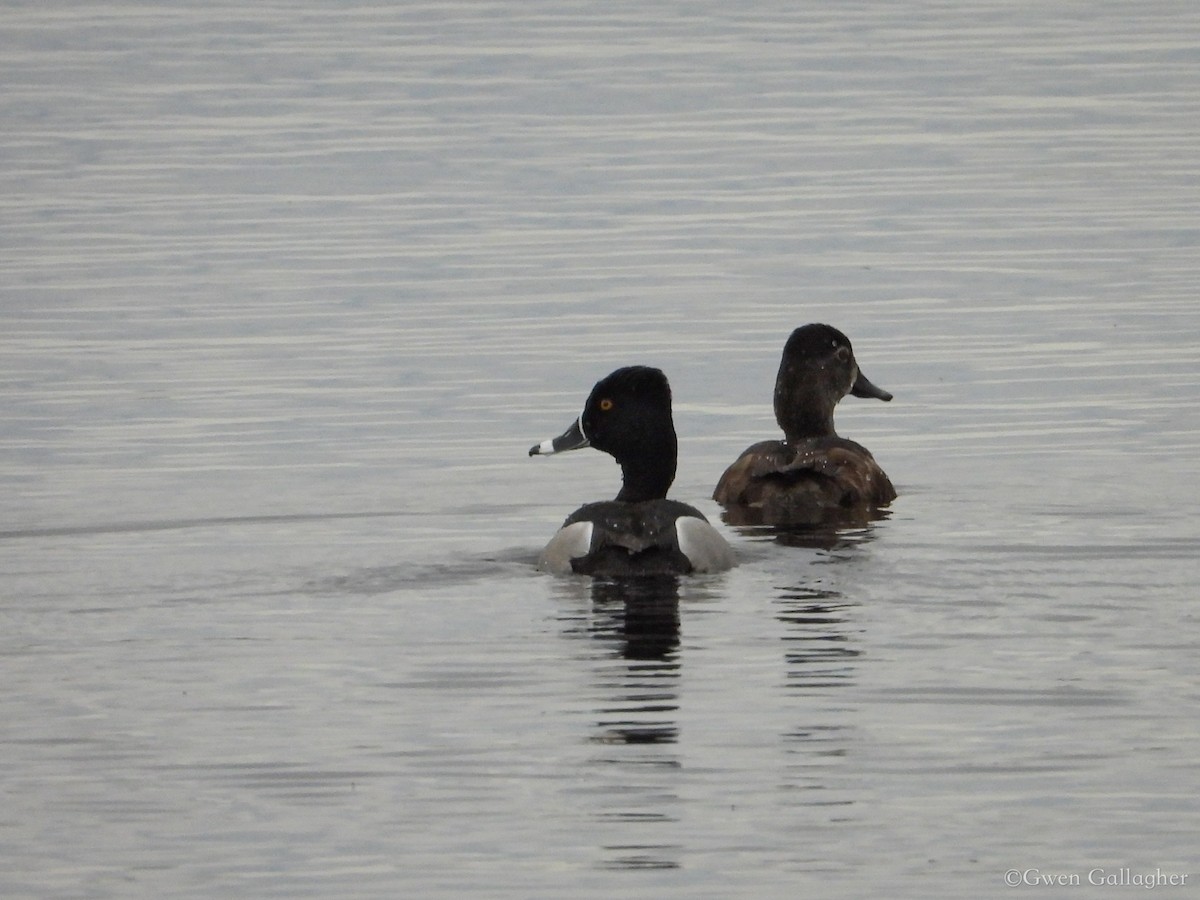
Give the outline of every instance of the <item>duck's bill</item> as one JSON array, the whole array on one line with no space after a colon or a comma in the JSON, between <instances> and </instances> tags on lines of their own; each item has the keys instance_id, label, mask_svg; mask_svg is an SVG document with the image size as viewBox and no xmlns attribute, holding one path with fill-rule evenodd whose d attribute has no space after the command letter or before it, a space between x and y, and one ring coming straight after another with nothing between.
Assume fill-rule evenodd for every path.
<instances>
[{"instance_id":1,"label":"duck's bill","mask_svg":"<svg viewBox=\"0 0 1200 900\"><path fill-rule=\"evenodd\" d=\"M530 448L529 455L548 455L588 447L590 442L583 431L581 422L577 419L567 431L557 437L542 442Z\"/></svg>"},{"instance_id":2,"label":"duck's bill","mask_svg":"<svg viewBox=\"0 0 1200 900\"><path fill-rule=\"evenodd\" d=\"M873 398L885 401L889 401L893 399L893 395L875 385L859 370L855 381L851 389L850 393L854 396L862 398Z\"/></svg>"}]
</instances>

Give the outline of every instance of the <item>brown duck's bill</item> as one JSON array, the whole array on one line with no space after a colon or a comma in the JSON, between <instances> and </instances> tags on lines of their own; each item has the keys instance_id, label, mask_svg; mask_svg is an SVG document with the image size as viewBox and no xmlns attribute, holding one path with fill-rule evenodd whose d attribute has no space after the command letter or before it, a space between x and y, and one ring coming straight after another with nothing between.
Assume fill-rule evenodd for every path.
<instances>
[{"instance_id":1,"label":"brown duck's bill","mask_svg":"<svg viewBox=\"0 0 1200 900\"><path fill-rule=\"evenodd\" d=\"M893 399L893 395L875 385L859 370L855 381L851 389L850 393L854 396L862 398L873 398L885 401L889 401Z\"/></svg>"},{"instance_id":2,"label":"brown duck's bill","mask_svg":"<svg viewBox=\"0 0 1200 900\"><path fill-rule=\"evenodd\" d=\"M582 430L581 420L577 419L564 433L552 439L544 441L531 447L529 451L529 456L542 455L551 455L556 453L588 447L591 443Z\"/></svg>"}]
</instances>

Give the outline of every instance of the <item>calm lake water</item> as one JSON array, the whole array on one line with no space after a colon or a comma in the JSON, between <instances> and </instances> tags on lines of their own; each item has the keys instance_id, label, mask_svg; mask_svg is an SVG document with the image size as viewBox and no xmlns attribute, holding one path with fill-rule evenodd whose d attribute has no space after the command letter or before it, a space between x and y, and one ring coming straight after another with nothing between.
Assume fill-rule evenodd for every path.
<instances>
[{"instance_id":1,"label":"calm lake water","mask_svg":"<svg viewBox=\"0 0 1200 900\"><path fill-rule=\"evenodd\" d=\"M0 894L7 898L246 897L824 897L1145 896L1135 877L1175 877L1154 895L1197 896L1200 775L1200 486L1200 7L1193 3L464 2L395 4L19 4L0 11L0 792ZM838 430L868 445L901 491L888 519L814 543L722 526L742 559L737 570L638 589L536 573L535 553L574 507L616 494L618 471L598 452L530 461L527 447L566 428L595 381L620 364L658 364L673 380L682 459L673 494L719 518L709 493L723 468L751 441L774 436L770 390L786 334L809 320L838 325L892 404L846 399Z\"/></svg>"}]
</instances>

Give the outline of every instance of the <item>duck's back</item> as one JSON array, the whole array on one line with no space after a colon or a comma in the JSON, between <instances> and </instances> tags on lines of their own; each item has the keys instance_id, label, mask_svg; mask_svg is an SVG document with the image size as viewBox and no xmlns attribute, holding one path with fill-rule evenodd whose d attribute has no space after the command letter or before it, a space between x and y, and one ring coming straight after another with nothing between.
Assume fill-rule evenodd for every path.
<instances>
[{"instance_id":1,"label":"duck's back","mask_svg":"<svg viewBox=\"0 0 1200 900\"><path fill-rule=\"evenodd\" d=\"M540 555L539 567L547 571L612 576L682 574L724 570L735 564L727 543L698 510L688 504L668 499L656 499L642 502L601 501L587 504L568 517L563 526Z\"/></svg>"},{"instance_id":2,"label":"duck's back","mask_svg":"<svg viewBox=\"0 0 1200 900\"><path fill-rule=\"evenodd\" d=\"M803 440L792 444L781 441L763 441L749 447L723 474L714 491L714 499L726 507L726 518L734 524L813 525L839 520L868 519L897 496L889 479L865 447L847 439L831 436Z\"/></svg>"}]
</instances>

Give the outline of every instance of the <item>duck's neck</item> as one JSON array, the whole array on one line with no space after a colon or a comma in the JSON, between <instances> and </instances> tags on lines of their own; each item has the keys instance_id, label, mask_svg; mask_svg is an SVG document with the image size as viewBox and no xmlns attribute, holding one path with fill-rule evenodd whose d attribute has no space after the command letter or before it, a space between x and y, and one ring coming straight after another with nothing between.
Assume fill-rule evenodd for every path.
<instances>
[{"instance_id":1,"label":"duck's neck","mask_svg":"<svg viewBox=\"0 0 1200 900\"><path fill-rule=\"evenodd\" d=\"M617 459L621 466L623 485L615 500L632 503L665 498L675 476L676 470L677 447L675 437L672 433L669 440L655 445L652 452L642 451L631 459Z\"/></svg>"},{"instance_id":2,"label":"duck's neck","mask_svg":"<svg viewBox=\"0 0 1200 900\"><path fill-rule=\"evenodd\" d=\"M796 378L781 369L774 395L774 409L777 421L784 433L787 443L794 443L811 438L835 436L833 414L838 398L832 397L810 381Z\"/></svg>"}]
</instances>

